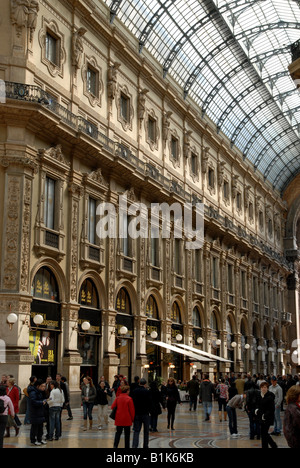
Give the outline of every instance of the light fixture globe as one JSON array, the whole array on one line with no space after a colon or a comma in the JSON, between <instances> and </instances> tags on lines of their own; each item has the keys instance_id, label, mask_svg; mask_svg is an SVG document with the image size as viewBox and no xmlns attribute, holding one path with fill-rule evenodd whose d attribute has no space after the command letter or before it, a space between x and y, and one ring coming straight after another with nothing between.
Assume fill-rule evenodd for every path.
<instances>
[{"instance_id":1,"label":"light fixture globe","mask_svg":"<svg viewBox=\"0 0 300 468\"><path fill-rule=\"evenodd\" d=\"M248 344L246 344L245 347L246 350L249 350L251 346Z\"/></svg>"},{"instance_id":2,"label":"light fixture globe","mask_svg":"<svg viewBox=\"0 0 300 468\"><path fill-rule=\"evenodd\" d=\"M176 339L177 342L181 342L183 340L183 336L181 334L177 334Z\"/></svg>"},{"instance_id":3,"label":"light fixture globe","mask_svg":"<svg viewBox=\"0 0 300 468\"><path fill-rule=\"evenodd\" d=\"M123 336L127 335L128 333L128 328L124 326L120 328L120 335Z\"/></svg>"},{"instance_id":4,"label":"light fixture globe","mask_svg":"<svg viewBox=\"0 0 300 468\"><path fill-rule=\"evenodd\" d=\"M158 338L158 333L155 331L154 330L151 334L151 338L155 340L156 339Z\"/></svg>"},{"instance_id":5,"label":"light fixture globe","mask_svg":"<svg viewBox=\"0 0 300 468\"><path fill-rule=\"evenodd\" d=\"M197 342L199 345L203 344L203 338L201 337L200 336L197 340Z\"/></svg>"},{"instance_id":6,"label":"light fixture globe","mask_svg":"<svg viewBox=\"0 0 300 468\"><path fill-rule=\"evenodd\" d=\"M7 318L7 321L9 325L14 325L18 320L18 316L16 314L12 313L10 313Z\"/></svg>"},{"instance_id":7,"label":"light fixture globe","mask_svg":"<svg viewBox=\"0 0 300 468\"><path fill-rule=\"evenodd\" d=\"M232 342L231 344L232 348L236 348L237 347L237 343L236 342Z\"/></svg>"},{"instance_id":8,"label":"light fixture globe","mask_svg":"<svg viewBox=\"0 0 300 468\"><path fill-rule=\"evenodd\" d=\"M33 321L35 325L39 326L43 324L44 320L43 316L39 314L38 314L34 316Z\"/></svg>"}]
</instances>

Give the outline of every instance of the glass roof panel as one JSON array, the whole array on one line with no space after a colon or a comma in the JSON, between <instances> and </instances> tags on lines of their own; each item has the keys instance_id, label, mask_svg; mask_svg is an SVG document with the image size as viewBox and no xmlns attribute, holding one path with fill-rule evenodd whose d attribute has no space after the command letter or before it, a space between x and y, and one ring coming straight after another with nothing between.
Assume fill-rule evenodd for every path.
<instances>
[{"instance_id":1,"label":"glass roof panel","mask_svg":"<svg viewBox=\"0 0 300 468\"><path fill-rule=\"evenodd\" d=\"M193 100L208 115L245 155L253 163L259 161L258 169L265 173L280 191L292 175L286 161L293 160L291 167L294 172L300 170L299 147L300 111L293 112L300 104L300 95L288 72L288 66L291 62L290 45L300 38L300 6L298 1L290 0L120 0L117 12L117 16L137 38L140 42L160 63L164 71L165 76L169 75L176 80L183 89L186 97ZM280 158L285 145L289 147L283 159ZM110 7L115 3L110 0L103 0ZM268 148L269 141L273 146Z\"/></svg>"}]
</instances>

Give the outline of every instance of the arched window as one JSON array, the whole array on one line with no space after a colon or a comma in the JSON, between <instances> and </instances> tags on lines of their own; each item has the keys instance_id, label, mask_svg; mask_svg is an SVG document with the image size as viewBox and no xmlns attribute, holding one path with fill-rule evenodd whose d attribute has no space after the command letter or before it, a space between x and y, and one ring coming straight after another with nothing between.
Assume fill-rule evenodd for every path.
<instances>
[{"instance_id":1,"label":"arched window","mask_svg":"<svg viewBox=\"0 0 300 468\"><path fill-rule=\"evenodd\" d=\"M59 302L59 292L57 283L56 279L54 275L50 269L46 267L42 267L37 273L33 281L32 290L32 296L37 299L48 300L52 301Z\"/></svg>"},{"instance_id":2,"label":"arched window","mask_svg":"<svg viewBox=\"0 0 300 468\"><path fill-rule=\"evenodd\" d=\"M116 305L116 310L120 313L131 315L132 313L131 301L128 293L126 289L125 288L121 288L117 296Z\"/></svg>"},{"instance_id":3,"label":"arched window","mask_svg":"<svg viewBox=\"0 0 300 468\"><path fill-rule=\"evenodd\" d=\"M212 312L211 317L211 328L213 331L218 332L218 325L217 318L215 312Z\"/></svg>"},{"instance_id":4,"label":"arched window","mask_svg":"<svg viewBox=\"0 0 300 468\"><path fill-rule=\"evenodd\" d=\"M177 302L174 302L171 311L171 318L172 322L178 324L182 324L181 318L181 314L179 306Z\"/></svg>"},{"instance_id":5,"label":"arched window","mask_svg":"<svg viewBox=\"0 0 300 468\"><path fill-rule=\"evenodd\" d=\"M159 320L159 316L157 303L154 297L154 296L151 295L148 300L147 302L146 309L146 315L147 317L152 319Z\"/></svg>"},{"instance_id":6,"label":"arched window","mask_svg":"<svg viewBox=\"0 0 300 468\"><path fill-rule=\"evenodd\" d=\"M201 328L201 320L200 313L198 307L195 307L193 311L193 315L192 320L193 327L197 328Z\"/></svg>"},{"instance_id":7,"label":"arched window","mask_svg":"<svg viewBox=\"0 0 300 468\"><path fill-rule=\"evenodd\" d=\"M79 295L79 304L84 307L94 308L95 309L99 309L99 299L97 290L92 280L88 279L86 279L82 285Z\"/></svg>"}]
</instances>

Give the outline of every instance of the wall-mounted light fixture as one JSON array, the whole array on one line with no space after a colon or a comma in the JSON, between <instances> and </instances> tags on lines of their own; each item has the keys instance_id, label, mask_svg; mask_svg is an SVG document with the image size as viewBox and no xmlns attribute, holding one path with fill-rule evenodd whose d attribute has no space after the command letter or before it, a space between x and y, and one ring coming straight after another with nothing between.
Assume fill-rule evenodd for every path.
<instances>
[{"instance_id":1,"label":"wall-mounted light fixture","mask_svg":"<svg viewBox=\"0 0 300 468\"><path fill-rule=\"evenodd\" d=\"M10 330L12 330L14 324L16 324L18 320L18 316L14 313L11 312L11 304L9 305L10 311L10 312L7 318L7 322L9 326Z\"/></svg>"}]
</instances>

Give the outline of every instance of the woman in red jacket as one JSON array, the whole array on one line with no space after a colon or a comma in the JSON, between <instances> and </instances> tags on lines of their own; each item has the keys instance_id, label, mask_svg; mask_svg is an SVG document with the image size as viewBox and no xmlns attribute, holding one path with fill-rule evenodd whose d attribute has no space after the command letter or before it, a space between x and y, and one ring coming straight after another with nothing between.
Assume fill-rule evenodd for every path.
<instances>
[{"instance_id":1,"label":"woman in red jacket","mask_svg":"<svg viewBox=\"0 0 300 468\"><path fill-rule=\"evenodd\" d=\"M15 384L15 380L11 378L11 379L8 380L7 395L11 400L14 407L14 411L16 416L19 412L19 391ZM10 429L11 427L15 427L16 435L17 437L19 433L19 428L11 414L9 410L8 425L6 429L6 437L10 437Z\"/></svg>"},{"instance_id":2,"label":"woman in red jacket","mask_svg":"<svg viewBox=\"0 0 300 468\"><path fill-rule=\"evenodd\" d=\"M114 448L118 448L118 447L123 430L124 428L125 436L125 448L128 449L130 448L130 430L134 420L135 416L135 409L134 404L132 399L129 395L130 389L128 386L122 387L122 392L119 397L117 397L112 406L111 409L117 408L116 413L115 421L115 425L117 428L114 444Z\"/></svg>"}]
</instances>

